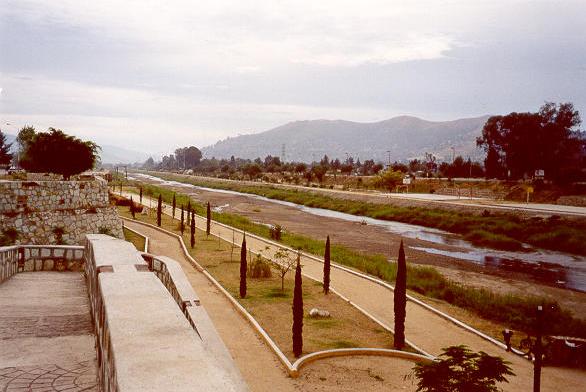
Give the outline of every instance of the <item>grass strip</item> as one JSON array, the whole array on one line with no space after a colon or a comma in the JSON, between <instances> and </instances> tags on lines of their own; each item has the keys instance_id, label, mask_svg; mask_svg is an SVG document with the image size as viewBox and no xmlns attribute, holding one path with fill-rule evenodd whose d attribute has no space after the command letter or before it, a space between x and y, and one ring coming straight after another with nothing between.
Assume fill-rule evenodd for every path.
<instances>
[{"instance_id":1,"label":"grass strip","mask_svg":"<svg viewBox=\"0 0 586 392\"><path fill-rule=\"evenodd\" d=\"M195 248L188 247L188 252L243 306L252 314L291 361L295 360L292 350L291 337L292 314L291 309L294 281L294 270L285 275L284 290L281 290L281 279L274 271L270 277L254 278L249 275L247 282L247 294L245 298L239 298L239 288L240 250L232 248L229 242L206 236L205 231L196 229ZM348 347L393 348L393 335L364 315L358 310L336 295L324 295L321 284L305 277L303 283L303 295L305 312L303 332L304 341L303 354L334 348ZM164 214L162 218L162 227L179 235L178 221ZM328 318L312 318L307 315L311 308L326 309L332 315ZM137 215L135 219L156 225L156 216ZM119 207L118 211L120 215L131 218L127 207ZM184 243L189 244L189 230L183 236Z\"/></svg>"},{"instance_id":2,"label":"grass strip","mask_svg":"<svg viewBox=\"0 0 586 392\"><path fill-rule=\"evenodd\" d=\"M450 211L437 208L407 207L388 205L343 199L301 190L283 189L265 185L256 186L206 180L199 177L186 178L178 175L158 172L152 174L164 179L217 189L225 189L262 196L272 199L286 201L310 207L321 208L384 220L395 221L434 228L463 235L465 239L477 246L504 250L523 251L522 242L536 247L586 256L586 223L553 216L549 218L534 217L529 219L524 219L516 215L491 213L476 215L468 213Z\"/></svg>"},{"instance_id":3,"label":"grass strip","mask_svg":"<svg viewBox=\"0 0 586 392\"><path fill-rule=\"evenodd\" d=\"M497 322L507 327L530 334L534 333L535 310L538 305L543 305L547 312L546 334L586 337L586 322L573 317L571 312L561 308L558 302L535 296L520 296L512 294L501 294L486 290L458 284L445 278L432 267L418 266L408 266L407 289L425 296L445 301L450 304L467 310L484 319ZM365 254L340 245L332 245L331 256L335 262L369 274L393 284L396 276L396 263L390 263L383 254ZM213 219L217 221L265 238L270 238L269 227L251 222L248 218L228 213L213 213ZM284 232L281 242L286 245L322 257L325 249L325 241L289 232ZM141 183L145 195L156 197L160 194L166 203L171 203L174 191L159 186ZM205 206L192 200L191 203L198 215L205 216ZM189 200L186 194L176 193L177 206L186 205Z\"/></svg>"}]
</instances>

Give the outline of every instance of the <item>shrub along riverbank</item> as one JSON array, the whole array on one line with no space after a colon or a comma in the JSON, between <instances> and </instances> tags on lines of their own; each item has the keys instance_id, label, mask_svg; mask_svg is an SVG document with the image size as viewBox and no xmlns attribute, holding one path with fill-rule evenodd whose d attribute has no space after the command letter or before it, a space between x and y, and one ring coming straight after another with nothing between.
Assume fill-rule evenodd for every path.
<instances>
[{"instance_id":1,"label":"shrub along riverbank","mask_svg":"<svg viewBox=\"0 0 586 392\"><path fill-rule=\"evenodd\" d=\"M189 177L157 172L152 174L167 180L172 180L217 189L224 189L263 196L272 199L286 201L310 207L322 208L362 216L391 221L395 221L434 228L463 235L465 239L477 246L506 250L523 250L522 243L526 243L536 247L586 256L586 223L582 221L570 220L558 217L524 219L514 214L486 214L476 215L468 213L450 211L437 208L405 207L349 200L313 193L307 191L276 188L269 185L246 185L235 182L210 181L199 177Z\"/></svg>"},{"instance_id":2,"label":"shrub along riverbank","mask_svg":"<svg viewBox=\"0 0 586 392\"><path fill-rule=\"evenodd\" d=\"M484 319L497 322L507 327L527 333L532 333L536 305L545 305L548 321L547 334L586 337L586 322L574 318L571 313L561 308L556 302L533 296L504 295L485 290L465 286L449 281L432 267L409 266L407 286L409 290L433 298L439 299L467 310ZM396 264L388 262L385 256L377 254L364 254L339 245L332 245L331 256L333 261L369 274L394 284L396 273ZM269 227L251 222L248 218L228 213L213 213L213 219L217 221L266 238L270 238ZM285 231L282 236L282 243L294 248L298 248L321 257L325 249L325 241ZM141 184L144 194L156 197L161 194L165 203L171 203L174 192L162 187L145 184ZM191 201L193 207L198 215L205 216L205 206ZM188 199L187 195L177 193L177 206L187 205Z\"/></svg>"}]
</instances>

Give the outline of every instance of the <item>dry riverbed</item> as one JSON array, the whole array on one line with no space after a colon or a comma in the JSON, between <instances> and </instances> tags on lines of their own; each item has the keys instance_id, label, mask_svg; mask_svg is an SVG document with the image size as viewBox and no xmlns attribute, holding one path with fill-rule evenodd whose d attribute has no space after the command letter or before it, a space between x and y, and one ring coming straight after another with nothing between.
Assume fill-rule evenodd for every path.
<instances>
[{"instance_id":1,"label":"dry riverbed","mask_svg":"<svg viewBox=\"0 0 586 392\"><path fill-rule=\"evenodd\" d=\"M223 206L223 211L244 216L255 222L267 224L280 224L285 230L319 239L329 234L334 242L362 252L384 254L395 260L400 240L404 240L407 247L407 259L410 263L435 266L444 275L451 280L471 286L484 288L501 293L512 293L522 295L532 294L556 300L565 308L572 311L576 317L586 318L586 293L541 284L522 272L505 271L441 255L435 255L413 249L413 247L426 247L431 244L424 240L408 238L389 232L380 227L351 222L336 218L317 216L292 207L242 195L230 194L197 189L165 185L169 189L188 194L195 200L204 203L209 201L214 206ZM447 245L433 244L436 249L458 251L456 247ZM160 186L156 181L150 183Z\"/></svg>"}]
</instances>

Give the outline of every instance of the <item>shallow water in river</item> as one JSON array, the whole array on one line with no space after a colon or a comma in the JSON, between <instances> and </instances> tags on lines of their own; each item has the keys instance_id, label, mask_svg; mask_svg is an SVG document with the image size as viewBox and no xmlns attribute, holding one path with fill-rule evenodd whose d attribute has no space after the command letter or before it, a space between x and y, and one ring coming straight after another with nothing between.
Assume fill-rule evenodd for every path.
<instances>
[{"instance_id":1,"label":"shallow water in river","mask_svg":"<svg viewBox=\"0 0 586 392\"><path fill-rule=\"evenodd\" d=\"M569 254L534 248L525 244L526 252L503 251L487 248L477 247L455 234L433 228L360 216L319 208L309 207L285 201L272 199L257 195L227 190L202 187L175 181L168 181L158 177L140 173L134 173L128 178L147 179L157 182L161 185L166 185L243 196L296 208L310 214L380 227L388 232L408 238L416 239L428 242L430 246L414 246L410 248L427 253L446 256L506 271L519 272L527 274L540 281L558 286L586 292L586 258ZM459 248L452 250L438 249L432 244L439 244Z\"/></svg>"}]
</instances>

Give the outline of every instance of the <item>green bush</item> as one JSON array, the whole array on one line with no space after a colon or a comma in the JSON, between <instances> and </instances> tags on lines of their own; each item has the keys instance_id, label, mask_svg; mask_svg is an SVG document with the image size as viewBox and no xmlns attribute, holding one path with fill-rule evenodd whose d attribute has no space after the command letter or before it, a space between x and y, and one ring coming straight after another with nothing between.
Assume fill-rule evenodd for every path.
<instances>
[{"instance_id":1,"label":"green bush","mask_svg":"<svg viewBox=\"0 0 586 392\"><path fill-rule=\"evenodd\" d=\"M270 262L263 260L262 255L257 255L252 262L248 264L248 275L252 278L270 278L272 275Z\"/></svg>"}]
</instances>

